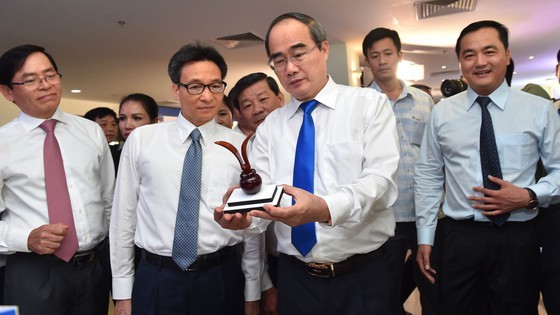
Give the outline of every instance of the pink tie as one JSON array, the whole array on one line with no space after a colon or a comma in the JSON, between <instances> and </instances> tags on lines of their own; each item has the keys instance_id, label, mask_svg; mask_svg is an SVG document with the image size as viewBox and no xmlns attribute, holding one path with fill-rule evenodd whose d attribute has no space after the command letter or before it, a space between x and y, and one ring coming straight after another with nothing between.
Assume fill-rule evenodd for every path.
<instances>
[{"instance_id":1,"label":"pink tie","mask_svg":"<svg viewBox=\"0 0 560 315\"><path fill-rule=\"evenodd\" d=\"M40 126L47 134L44 143L44 165L45 181L49 218L50 224L62 223L68 225L68 231L63 240L60 247L53 253L67 263L73 256L78 248L78 241L73 218L72 210L60 148L57 140L54 134L54 130L57 123L57 120L46 120Z\"/></svg>"}]
</instances>

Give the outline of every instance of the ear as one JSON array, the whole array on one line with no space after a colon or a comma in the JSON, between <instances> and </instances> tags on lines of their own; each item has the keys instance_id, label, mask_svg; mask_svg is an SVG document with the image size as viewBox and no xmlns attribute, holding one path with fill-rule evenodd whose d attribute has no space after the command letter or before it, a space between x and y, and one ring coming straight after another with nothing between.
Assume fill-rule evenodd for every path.
<instances>
[{"instance_id":1,"label":"ear","mask_svg":"<svg viewBox=\"0 0 560 315\"><path fill-rule=\"evenodd\" d=\"M324 54L325 58L326 61L328 59L329 51L329 44L327 40L325 40L320 44L322 48L321 50Z\"/></svg>"},{"instance_id":2,"label":"ear","mask_svg":"<svg viewBox=\"0 0 560 315\"><path fill-rule=\"evenodd\" d=\"M279 92L277 96L279 98L280 102L280 107L284 106L285 102L284 104L284 94L281 92Z\"/></svg>"},{"instance_id":3,"label":"ear","mask_svg":"<svg viewBox=\"0 0 560 315\"><path fill-rule=\"evenodd\" d=\"M403 53L404 52L400 51L398 53L398 61L401 62L403 58Z\"/></svg>"},{"instance_id":4,"label":"ear","mask_svg":"<svg viewBox=\"0 0 560 315\"><path fill-rule=\"evenodd\" d=\"M172 84L172 86L171 86L173 94L176 100L180 100L179 92L180 86L176 84Z\"/></svg>"},{"instance_id":5,"label":"ear","mask_svg":"<svg viewBox=\"0 0 560 315\"><path fill-rule=\"evenodd\" d=\"M233 112L232 112L234 120L239 121L240 117L241 117L240 110L234 107Z\"/></svg>"},{"instance_id":6,"label":"ear","mask_svg":"<svg viewBox=\"0 0 560 315\"><path fill-rule=\"evenodd\" d=\"M510 64L511 56L511 55L509 47L506 51L507 66L508 65Z\"/></svg>"},{"instance_id":7,"label":"ear","mask_svg":"<svg viewBox=\"0 0 560 315\"><path fill-rule=\"evenodd\" d=\"M560 62L558 65L557 63L556 70L556 75L560 80Z\"/></svg>"},{"instance_id":8,"label":"ear","mask_svg":"<svg viewBox=\"0 0 560 315\"><path fill-rule=\"evenodd\" d=\"M4 97L6 99L11 102L14 102L13 94L12 93L12 89L11 89L6 85L0 85L0 91Z\"/></svg>"}]
</instances>

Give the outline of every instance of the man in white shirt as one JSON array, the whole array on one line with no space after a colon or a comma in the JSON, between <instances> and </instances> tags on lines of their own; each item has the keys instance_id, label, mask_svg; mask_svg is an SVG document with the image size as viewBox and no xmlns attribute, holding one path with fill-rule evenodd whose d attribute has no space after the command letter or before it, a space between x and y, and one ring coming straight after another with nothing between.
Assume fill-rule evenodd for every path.
<instances>
[{"instance_id":1,"label":"man in white shirt","mask_svg":"<svg viewBox=\"0 0 560 315\"><path fill-rule=\"evenodd\" d=\"M391 207L397 196L396 176L399 154L394 115L385 96L373 90L338 85L327 74L327 62L329 47L325 31L319 23L311 17L300 13L287 13L276 18L269 27L265 42L269 63L282 85L293 97L290 103L272 112L258 128L251 154L251 162L266 184L284 184L285 197L278 208L267 204L264 211L253 210L248 215L236 214L223 214L222 208L216 208L216 218L225 228L249 228L246 233L263 231L268 220L275 221L279 255L279 314L316 314L327 313L350 314L389 314L398 296L393 288L391 272L383 245L394 232L395 222ZM297 188L289 184L300 185L300 165L305 165L305 184L313 187ZM308 133L314 134L314 144L298 146L296 142L309 143ZM302 148L312 150L300 160L296 158Z\"/></svg>"},{"instance_id":2,"label":"man in white shirt","mask_svg":"<svg viewBox=\"0 0 560 315\"><path fill-rule=\"evenodd\" d=\"M249 74L241 78L230 91L229 96L232 101L234 109L233 111L235 119L239 124L233 129L247 136L255 133L257 128L272 111L284 105L284 96L280 89L275 79L261 72ZM261 306L266 314L276 314L277 308L277 261L278 253L276 249L276 238L274 234L273 229L269 227L266 232L265 242L266 256L265 272L262 278L262 283ZM254 141L254 137L252 137L250 144Z\"/></svg>"},{"instance_id":3,"label":"man in white shirt","mask_svg":"<svg viewBox=\"0 0 560 315\"><path fill-rule=\"evenodd\" d=\"M105 248L114 186L114 168L108 144L100 127L95 123L77 116L66 114L59 107L61 96L61 75L54 60L42 47L31 45L22 45L9 50L0 57L0 89L5 98L17 105L21 111L18 117L0 128L0 170L0 210L2 217L0 224L0 254L7 254L4 303L18 305L22 314L102 314L107 312L109 296L110 277L99 261L99 252ZM53 142L57 143L57 154L53 153ZM58 214L63 210L65 222ZM53 155L60 157L51 164ZM60 200L64 200L64 205L60 206Z\"/></svg>"},{"instance_id":4,"label":"man in white shirt","mask_svg":"<svg viewBox=\"0 0 560 315\"><path fill-rule=\"evenodd\" d=\"M244 239L240 232L223 230L213 219L213 209L221 204L223 191L239 181L240 167L233 154L213 142L227 141L238 147L244 139L242 135L216 123L214 118L222 101L227 67L223 57L213 48L196 43L182 47L170 60L168 69L174 95L182 107L176 121L143 126L134 130L128 138L122 152L117 180L111 225L111 262L113 274L113 294L116 311L128 315L133 309L135 314L186 313L244 314L244 287L248 310L256 311L260 297L260 276L262 272L260 242L246 241L241 263L238 258L238 250ZM178 245L184 240L194 239L194 261L180 267L182 253L186 248ZM200 157L198 166L188 160L191 149L198 147ZM199 181L198 192L190 193L184 190L182 185ZM195 200L189 212L183 212L182 201ZM137 270L134 265L135 245L140 256ZM194 167L200 167L198 175L185 175ZM193 232L190 236L180 233ZM196 215L190 218L181 215Z\"/></svg>"},{"instance_id":5,"label":"man in white shirt","mask_svg":"<svg viewBox=\"0 0 560 315\"><path fill-rule=\"evenodd\" d=\"M254 133L258 127L272 111L284 105L284 96L275 80L264 73L260 72L249 74L241 78L230 91L229 96L233 104L234 108L233 112L234 118L238 123L235 129L247 136Z\"/></svg>"}]
</instances>

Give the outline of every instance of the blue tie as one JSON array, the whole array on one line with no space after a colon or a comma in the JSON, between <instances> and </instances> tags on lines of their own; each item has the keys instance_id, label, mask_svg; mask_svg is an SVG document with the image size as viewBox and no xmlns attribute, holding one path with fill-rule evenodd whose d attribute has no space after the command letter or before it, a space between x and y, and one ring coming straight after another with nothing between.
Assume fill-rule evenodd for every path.
<instances>
[{"instance_id":1,"label":"blue tie","mask_svg":"<svg viewBox=\"0 0 560 315\"><path fill-rule=\"evenodd\" d=\"M172 256L173 259L181 269L185 270L197 259L197 247L199 212L202 165L202 149L199 140L201 135L199 129L194 129L190 135L192 142L185 156L182 173L177 216L173 243Z\"/></svg>"},{"instance_id":2,"label":"blue tie","mask_svg":"<svg viewBox=\"0 0 560 315\"><path fill-rule=\"evenodd\" d=\"M487 107L491 100L489 97L483 97L479 96L476 101L481 106L482 120L480 134L480 155L482 170L483 182L483 186L488 189L495 190L499 190L500 186L488 179L488 175L491 175L495 177L502 178L502 174L499 157L496 144L491 115L490 114ZM488 217L492 222L501 227L506 221L510 215L510 213L506 213L500 215Z\"/></svg>"},{"instance_id":3,"label":"blue tie","mask_svg":"<svg viewBox=\"0 0 560 315\"><path fill-rule=\"evenodd\" d=\"M304 112L303 121L300 130L297 143L295 158L293 180L293 186L303 189L314 194L314 175L315 153L315 131L313 119L311 113L319 103L315 100L303 102L300 106ZM292 228L292 243L304 257L308 254L316 243L315 223L311 222Z\"/></svg>"}]
</instances>

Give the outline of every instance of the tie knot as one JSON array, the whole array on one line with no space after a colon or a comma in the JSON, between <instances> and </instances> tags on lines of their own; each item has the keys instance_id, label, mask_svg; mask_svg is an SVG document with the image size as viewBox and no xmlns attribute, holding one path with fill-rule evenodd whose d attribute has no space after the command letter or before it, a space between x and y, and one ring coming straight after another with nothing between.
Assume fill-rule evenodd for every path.
<instances>
[{"instance_id":1,"label":"tie knot","mask_svg":"<svg viewBox=\"0 0 560 315\"><path fill-rule=\"evenodd\" d=\"M42 123L38 126L46 132L49 133L49 132L53 132L58 121L53 119L49 119L51 120L46 120Z\"/></svg>"},{"instance_id":2,"label":"tie knot","mask_svg":"<svg viewBox=\"0 0 560 315\"><path fill-rule=\"evenodd\" d=\"M480 97L477 97L476 101L479 105L483 107L487 107L487 106L491 101L492 100L488 97L478 96Z\"/></svg>"},{"instance_id":3,"label":"tie knot","mask_svg":"<svg viewBox=\"0 0 560 315\"><path fill-rule=\"evenodd\" d=\"M200 141L199 140L201 136L201 135L200 131L196 128L191 132L190 136L192 140L196 142L196 141Z\"/></svg>"},{"instance_id":4,"label":"tie knot","mask_svg":"<svg viewBox=\"0 0 560 315\"><path fill-rule=\"evenodd\" d=\"M302 103L300 106L304 111L306 114L310 114L316 107L318 104L318 100L317 102L314 98L313 100L307 101Z\"/></svg>"}]
</instances>

